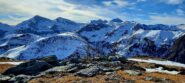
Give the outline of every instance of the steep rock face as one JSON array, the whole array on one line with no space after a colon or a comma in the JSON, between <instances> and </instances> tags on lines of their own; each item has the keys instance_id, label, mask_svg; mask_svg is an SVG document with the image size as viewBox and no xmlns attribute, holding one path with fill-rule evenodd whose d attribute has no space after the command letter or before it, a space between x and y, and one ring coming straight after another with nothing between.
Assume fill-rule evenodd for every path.
<instances>
[{"instance_id":1,"label":"steep rock face","mask_svg":"<svg viewBox=\"0 0 185 83\"><path fill-rule=\"evenodd\" d=\"M67 57L71 55L82 56L87 56L94 55L92 54L96 52L92 50L94 49L84 40L78 36L76 35L78 34L70 33L62 33L64 34L59 34L54 36L43 38L40 39L29 45L30 46L23 47L20 49L16 49L9 51L2 55L9 57L18 59L23 60L27 60L35 58L38 58L51 55L56 55L58 59L62 59ZM14 53L14 57L12 57L12 53ZM15 52L20 51L17 53Z\"/></svg>"},{"instance_id":2,"label":"steep rock face","mask_svg":"<svg viewBox=\"0 0 185 83\"><path fill-rule=\"evenodd\" d=\"M174 43L174 44L171 49L169 53L170 54L165 55L168 56L168 59L179 62L184 63L185 63L185 35L177 39Z\"/></svg>"}]
</instances>

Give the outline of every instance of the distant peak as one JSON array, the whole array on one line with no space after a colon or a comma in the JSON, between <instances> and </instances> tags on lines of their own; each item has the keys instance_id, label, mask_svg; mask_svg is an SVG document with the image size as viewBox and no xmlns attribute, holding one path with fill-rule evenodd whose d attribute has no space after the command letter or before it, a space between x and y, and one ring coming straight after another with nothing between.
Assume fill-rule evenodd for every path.
<instances>
[{"instance_id":1,"label":"distant peak","mask_svg":"<svg viewBox=\"0 0 185 83\"><path fill-rule=\"evenodd\" d=\"M61 22L74 23L75 23L75 22L65 18L59 17L55 19L56 21L61 23Z\"/></svg>"},{"instance_id":2,"label":"distant peak","mask_svg":"<svg viewBox=\"0 0 185 83\"><path fill-rule=\"evenodd\" d=\"M45 18L39 15L36 15L32 18Z\"/></svg>"},{"instance_id":3,"label":"distant peak","mask_svg":"<svg viewBox=\"0 0 185 83\"><path fill-rule=\"evenodd\" d=\"M57 20L55 21L61 21L68 20L68 19L60 17L59 17L55 19Z\"/></svg>"},{"instance_id":4,"label":"distant peak","mask_svg":"<svg viewBox=\"0 0 185 83\"><path fill-rule=\"evenodd\" d=\"M89 23L94 24L99 24L104 23L102 24L107 23L107 20L97 19L99 20L91 20L91 22Z\"/></svg>"},{"instance_id":5,"label":"distant peak","mask_svg":"<svg viewBox=\"0 0 185 83\"><path fill-rule=\"evenodd\" d=\"M30 19L32 20L50 20L50 19L37 15L35 15L35 16Z\"/></svg>"},{"instance_id":6,"label":"distant peak","mask_svg":"<svg viewBox=\"0 0 185 83\"><path fill-rule=\"evenodd\" d=\"M124 22L119 18L115 18L110 21L112 22Z\"/></svg>"}]
</instances>

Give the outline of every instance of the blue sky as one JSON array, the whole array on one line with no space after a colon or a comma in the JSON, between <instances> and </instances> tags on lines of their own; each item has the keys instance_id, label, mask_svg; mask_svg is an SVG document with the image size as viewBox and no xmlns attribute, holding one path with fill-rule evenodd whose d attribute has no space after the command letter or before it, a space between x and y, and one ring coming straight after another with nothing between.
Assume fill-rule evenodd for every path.
<instances>
[{"instance_id":1,"label":"blue sky","mask_svg":"<svg viewBox=\"0 0 185 83\"><path fill-rule=\"evenodd\" d=\"M79 22L89 22L89 20L98 19L104 19L109 20L113 18L120 18L124 20L134 21L147 24L166 24L170 25L179 24L185 24L185 0L0 0L0 22L7 23L13 25L19 23L24 20L28 19L34 16L34 15L38 15L46 17L52 19L54 19L58 17L62 17L70 19Z\"/></svg>"}]
</instances>

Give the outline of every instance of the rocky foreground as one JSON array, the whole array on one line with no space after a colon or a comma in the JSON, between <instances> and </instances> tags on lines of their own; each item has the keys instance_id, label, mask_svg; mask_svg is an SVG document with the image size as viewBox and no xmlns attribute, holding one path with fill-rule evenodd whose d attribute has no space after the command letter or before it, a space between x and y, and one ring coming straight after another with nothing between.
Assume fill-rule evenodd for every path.
<instances>
[{"instance_id":1,"label":"rocky foreground","mask_svg":"<svg viewBox=\"0 0 185 83\"><path fill-rule=\"evenodd\" d=\"M73 57L62 60L57 60L56 56L51 56L43 58L30 60L31 61L26 61L17 66L13 65L7 67L2 66L6 64L1 64L1 69L4 67L4 70L1 71L0 78L0 83L142 83L185 83L185 69L184 67L180 67L163 65L148 63L138 62L127 60L126 58L117 56L111 56L97 57L91 58L93 57L82 57L84 58L77 57ZM173 72L175 71L179 73L175 74L169 74L165 72L161 73L157 72L148 72L147 70L148 68L152 69L159 68L159 67L163 69L163 71ZM13 60L8 60L11 61L15 61Z\"/></svg>"}]
</instances>

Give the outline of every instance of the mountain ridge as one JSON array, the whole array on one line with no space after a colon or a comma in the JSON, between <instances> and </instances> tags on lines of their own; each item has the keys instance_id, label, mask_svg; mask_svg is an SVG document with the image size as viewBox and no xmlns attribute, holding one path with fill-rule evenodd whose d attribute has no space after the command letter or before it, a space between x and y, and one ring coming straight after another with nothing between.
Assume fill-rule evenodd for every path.
<instances>
[{"instance_id":1,"label":"mountain ridge","mask_svg":"<svg viewBox=\"0 0 185 83\"><path fill-rule=\"evenodd\" d=\"M59 34L67 34L69 31L71 34L75 34L80 37L79 40L81 40L81 38L90 45L94 47L98 53L102 53L100 54L103 55L118 54L123 56L128 57L139 55L148 55L160 57L164 57L168 52L168 51L173 44L175 40L184 35L185 30L185 26L183 24L179 25L165 25L161 24L153 25L148 25L139 23L132 21L122 21L121 19L117 18L110 20L111 21L104 20L98 19L100 20L93 20L89 23L83 23L85 24L75 22L61 17L59 17L53 20L48 19L44 17L36 15L30 19L27 20L15 26L11 26L11 28L16 28L16 30L12 30L13 32L2 35L2 38L9 35L14 34L32 34L40 37L31 42L33 43L37 41L41 41L43 39L52 38L58 35ZM6 49L3 54L3 56L5 56L14 50L14 48L10 48L12 49ZM20 46L24 46L26 45L32 47L33 44L24 44ZM55 45L57 46L61 46L64 41L63 41L58 44ZM47 46L48 45L49 46L50 45L46 42L41 43ZM8 42L5 40L1 42L1 46L4 42ZM39 56L47 55L49 54L41 54ZM62 53L62 50L59 50L58 53ZM89 54L100 55L95 53L91 53ZM74 37L68 39L74 40L73 38ZM23 41L27 41L24 38ZM77 45L81 43L75 43ZM69 56L71 55L65 55L67 56L65 57ZM43 50L40 51L44 51L44 48ZM1 37L0 40L2 40ZM5 49L4 46L3 49Z\"/></svg>"}]
</instances>

